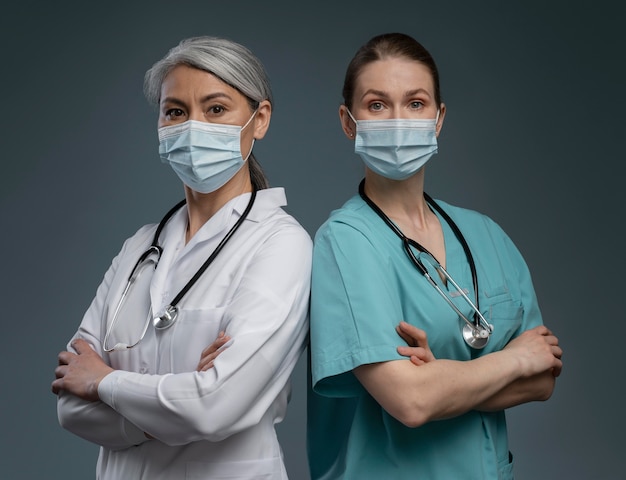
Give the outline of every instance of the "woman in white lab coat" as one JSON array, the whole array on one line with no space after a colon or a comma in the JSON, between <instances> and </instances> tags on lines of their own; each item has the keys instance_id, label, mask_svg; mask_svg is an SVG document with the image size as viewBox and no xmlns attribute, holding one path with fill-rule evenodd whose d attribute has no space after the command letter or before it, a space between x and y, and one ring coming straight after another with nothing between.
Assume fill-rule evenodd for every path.
<instances>
[{"instance_id":1,"label":"woman in white lab coat","mask_svg":"<svg viewBox=\"0 0 626 480\"><path fill-rule=\"evenodd\" d=\"M197 37L182 41L146 73L144 89L148 100L158 105L159 151L162 161L170 164L184 184L185 200L158 225L146 225L126 241L111 265L67 350L60 353L52 389L58 396L58 417L63 428L101 446L97 467L98 479L248 478L287 479L287 475L274 427L285 415L289 394L289 377L304 348L307 334L312 240L299 223L282 209L286 202L283 188L270 188L252 152L254 141L265 136L272 112L271 93L264 67L248 49L232 41L211 37Z\"/></svg>"}]
</instances>

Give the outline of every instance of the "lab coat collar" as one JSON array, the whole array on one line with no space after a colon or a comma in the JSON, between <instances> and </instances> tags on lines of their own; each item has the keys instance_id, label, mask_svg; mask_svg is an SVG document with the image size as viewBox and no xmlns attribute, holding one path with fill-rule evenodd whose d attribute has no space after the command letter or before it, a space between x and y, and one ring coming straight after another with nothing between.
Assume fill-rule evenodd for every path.
<instances>
[{"instance_id":1,"label":"lab coat collar","mask_svg":"<svg viewBox=\"0 0 626 480\"><path fill-rule=\"evenodd\" d=\"M268 216L268 214L276 209L287 205L286 197L284 188L280 187L258 190L255 203L247 218L252 221L259 222ZM232 208L241 216L246 207L250 198L251 193L246 193L230 201L235 203Z\"/></svg>"},{"instance_id":2,"label":"lab coat collar","mask_svg":"<svg viewBox=\"0 0 626 480\"><path fill-rule=\"evenodd\" d=\"M163 248L163 254L154 275L152 284L150 288L153 311L159 311L172 300L173 295L182 287L182 281L168 280L168 275L180 262L184 262L186 257L194 254L199 246L209 243L217 244L230 228L244 212L248 204L251 193L246 193L230 200L203 225L189 242L185 245L185 233L188 221L188 215L186 205L173 215L164 228L159 239L159 243ZM279 187L258 191L253 208L249 213L246 221L260 222L272 214L277 209L287 204L284 189Z\"/></svg>"},{"instance_id":3,"label":"lab coat collar","mask_svg":"<svg viewBox=\"0 0 626 480\"><path fill-rule=\"evenodd\" d=\"M221 234L241 216L247 207L251 193L244 193L230 200L205 223L196 234L190 243L207 240L216 235ZM287 205L285 192L283 186L258 190L253 209L249 213L247 219L254 222L260 222L277 209ZM188 211L186 204L171 218L162 233L160 241L166 243L168 238L174 231L177 238L180 231L184 232L187 226ZM233 213L237 214L236 218L232 218Z\"/></svg>"}]
</instances>

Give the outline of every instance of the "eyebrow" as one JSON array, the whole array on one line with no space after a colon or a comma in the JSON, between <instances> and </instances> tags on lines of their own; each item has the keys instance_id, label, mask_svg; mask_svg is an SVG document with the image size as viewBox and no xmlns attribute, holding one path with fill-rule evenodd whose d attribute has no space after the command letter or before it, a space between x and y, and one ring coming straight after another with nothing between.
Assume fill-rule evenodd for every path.
<instances>
[{"instance_id":1,"label":"eyebrow","mask_svg":"<svg viewBox=\"0 0 626 480\"><path fill-rule=\"evenodd\" d=\"M404 96L407 97L415 96L416 95L420 94L424 94L428 96L429 97L431 96L429 92L425 89L421 88L417 88L419 89L416 89L405 92Z\"/></svg>"},{"instance_id":2,"label":"eyebrow","mask_svg":"<svg viewBox=\"0 0 626 480\"><path fill-rule=\"evenodd\" d=\"M367 89L363 94L361 98L361 99L371 94L376 96L388 98L388 94L385 92L380 90L372 89Z\"/></svg>"},{"instance_id":3,"label":"eyebrow","mask_svg":"<svg viewBox=\"0 0 626 480\"><path fill-rule=\"evenodd\" d=\"M426 89L418 88L419 89L409 90L404 93L404 97L410 97L414 96L418 94L424 94L431 98L430 93ZM386 98L390 97L387 92L375 89L369 89L362 95L361 99L370 94Z\"/></svg>"},{"instance_id":4,"label":"eyebrow","mask_svg":"<svg viewBox=\"0 0 626 480\"><path fill-rule=\"evenodd\" d=\"M223 92L218 92L209 94L201 98L201 103L205 103L218 98L224 98L232 100L231 96ZM172 103L178 105L184 106L185 102L173 96L169 96L161 99L161 104L166 103Z\"/></svg>"}]
</instances>

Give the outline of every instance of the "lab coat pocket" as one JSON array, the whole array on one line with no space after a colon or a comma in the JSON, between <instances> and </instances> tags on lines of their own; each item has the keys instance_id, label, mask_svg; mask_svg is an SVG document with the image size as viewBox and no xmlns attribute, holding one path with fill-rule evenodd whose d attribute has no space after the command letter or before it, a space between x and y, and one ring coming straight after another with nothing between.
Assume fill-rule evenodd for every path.
<instances>
[{"instance_id":1,"label":"lab coat pocket","mask_svg":"<svg viewBox=\"0 0 626 480\"><path fill-rule=\"evenodd\" d=\"M184 309L180 311L178 320L172 329L171 364L173 373L195 371L197 367L203 350L215 341L220 331L224 330L223 321L226 307L217 308L191 309Z\"/></svg>"},{"instance_id":2,"label":"lab coat pocket","mask_svg":"<svg viewBox=\"0 0 626 480\"><path fill-rule=\"evenodd\" d=\"M278 458L263 459L244 461L216 462L190 462L187 464L186 475L186 480L203 480L207 479L218 480L272 480L278 478L283 478L282 471L282 459Z\"/></svg>"}]
</instances>

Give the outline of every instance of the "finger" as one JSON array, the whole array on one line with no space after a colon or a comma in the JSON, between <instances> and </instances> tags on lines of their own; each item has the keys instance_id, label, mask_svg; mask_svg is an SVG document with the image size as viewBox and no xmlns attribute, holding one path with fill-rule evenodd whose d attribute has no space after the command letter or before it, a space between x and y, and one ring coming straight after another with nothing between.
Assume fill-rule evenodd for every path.
<instances>
[{"instance_id":1,"label":"finger","mask_svg":"<svg viewBox=\"0 0 626 480\"><path fill-rule=\"evenodd\" d=\"M400 346L396 348L398 352L399 353L404 356L409 357L413 355L421 357L427 356L427 352L425 348L419 347Z\"/></svg>"},{"instance_id":2,"label":"finger","mask_svg":"<svg viewBox=\"0 0 626 480\"><path fill-rule=\"evenodd\" d=\"M544 325L545 326L540 326L539 329L542 335L547 336L552 336L553 334L551 330L547 327Z\"/></svg>"},{"instance_id":3,"label":"finger","mask_svg":"<svg viewBox=\"0 0 626 480\"><path fill-rule=\"evenodd\" d=\"M214 367L214 362L212 361L209 362L201 366L199 366L198 371L203 372L203 371L207 371L212 368Z\"/></svg>"},{"instance_id":4,"label":"finger","mask_svg":"<svg viewBox=\"0 0 626 480\"><path fill-rule=\"evenodd\" d=\"M427 363L427 362L435 360L434 356L430 350L422 347L405 347L401 346L396 348L400 355L410 358L414 357L418 358L422 362Z\"/></svg>"},{"instance_id":5,"label":"finger","mask_svg":"<svg viewBox=\"0 0 626 480\"><path fill-rule=\"evenodd\" d=\"M74 348L78 354L83 354L91 352L93 350L88 342L83 339L79 338L78 338L71 342L72 349L73 348Z\"/></svg>"},{"instance_id":6,"label":"finger","mask_svg":"<svg viewBox=\"0 0 626 480\"><path fill-rule=\"evenodd\" d=\"M556 346L555 345L552 349L553 354L556 358L561 359L562 357L563 351L560 347Z\"/></svg>"},{"instance_id":7,"label":"finger","mask_svg":"<svg viewBox=\"0 0 626 480\"><path fill-rule=\"evenodd\" d=\"M416 356L411 356L410 359L411 363L412 363L417 366L420 366L425 364L427 362L425 362Z\"/></svg>"},{"instance_id":8,"label":"finger","mask_svg":"<svg viewBox=\"0 0 626 480\"><path fill-rule=\"evenodd\" d=\"M60 394L59 393L62 389L62 381L58 379L54 381L53 381L51 385L51 391L56 395Z\"/></svg>"},{"instance_id":9,"label":"finger","mask_svg":"<svg viewBox=\"0 0 626 480\"><path fill-rule=\"evenodd\" d=\"M68 366L63 365L61 366L56 367L54 372L55 374L55 378L60 379L58 378L62 378L66 375L67 367Z\"/></svg>"},{"instance_id":10,"label":"finger","mask_svg":"<svg viewBox=\"0 0 626 480\"><path fill-rule=\"evenodd\" d=\"M77 355L69 351L64 351L59 353L58 358L58 365L68 365L71 360Z\"/></svg>"},{"instance_id":11,"label":"finger","mask_svg":"<svg viewBox=\"0 0 626 480\"><path fill-rule=\"evenodd\" d=\"M401 322L399 326L404 333L408 335L416 341L418 346L422 346L426 345L428 340L427 335L425 331L410 324L406 322Z\"/></svg>"},{"instance_id":12,"label":"finger","mask_svg":"<svg viewBox=\"0 0 626 480\"><path fill-rule=\"evenodd\" d=\"M197 368L198 371L205 371L210 368L212 367L216 355L212 354L213 355L203 356L200 361Z\"/></svg>"},{"instance_id":13,"label":"finger","mask_svg":"<svg viewBox=\"0 0 626 480\"><path fill-rule=\"evenodd\" d=\"M68 355L66 355L70 352L64 351L63 351L59 353L57 358L58 360L58 365L63 365L67 364L68 360Z\"/></svg>"},{"instance_id":14,"label":"finger","mask_svg":"<svg viewBox=\"0 0 626 480\"><path fill-rule=\"evenodd\" d=\"M207 355L216 351L230 339L230 337L225 335L225 332L221 331L215 341L213 342L207 347L203 350L202 355Z\"/></svg>"},{"instance_id":15,"label":"finger","mask_svg":"<svg viewBox=\"0 0 626 480\"><path fill-rule=\"evenodd\" d=\"M425 331L407 323L403 321L397 325L396 330L401 337L406 341L408 345L413 346L423 346L427 345L427 336Z\"/></svg>"},{"instance_id":16,"label":"finger","mask_svg":"<svg viewBox=\"0 0 626 480\"><path fill-rule=\"evenodd\" d=\"M558 338L554 335L552 334L551 334L543 336L545 337L545 341L552 345L558 345L559 342Z\"/></svg>"},{"instance_id":17,"label":"finger","mask_svg":"<svg viewBox=\"0 0 626 480\"><path fill-rule=\"evenodd\" d=\"M414 346L415 342L412 338L401 330L399 326L395 328L399 336L405 341L407 345L412 346Z\"/></svg>"},{"instance_id":18,"label":"finger","mask_svg":"<svg viewBox=\"0 0 626 480\"><path fill-rule=\"evenodd\" d=\"M216 358L227 348L232 345L233 341L230 337L226 336L223 344L220 340L221 345L214 352L208 353L203 353L197 368L197 371L205 371L213 367L213 363Z\"/></svg>"}]
</instances>

